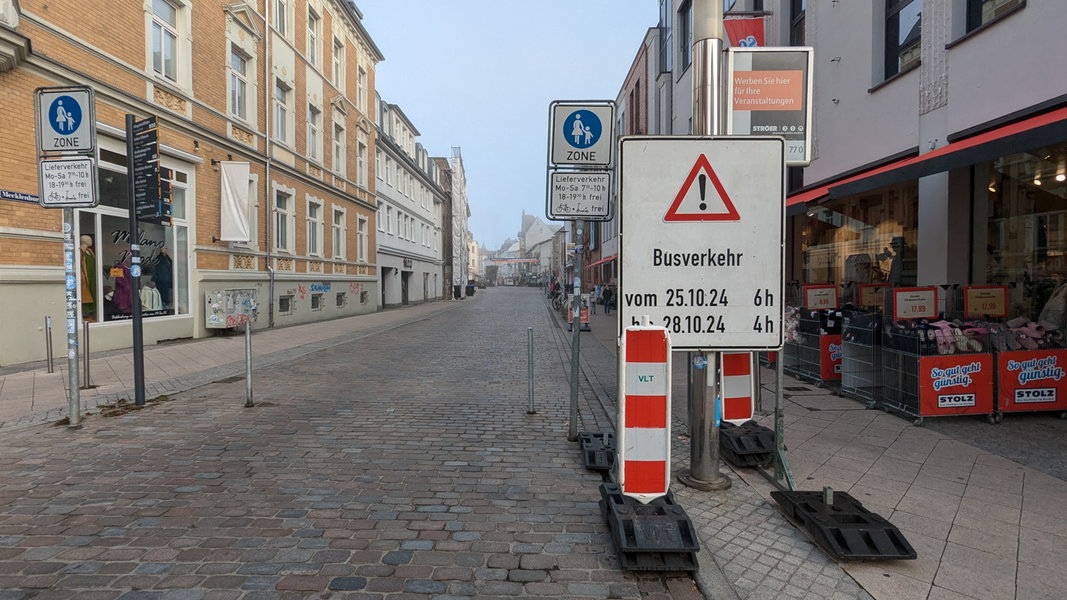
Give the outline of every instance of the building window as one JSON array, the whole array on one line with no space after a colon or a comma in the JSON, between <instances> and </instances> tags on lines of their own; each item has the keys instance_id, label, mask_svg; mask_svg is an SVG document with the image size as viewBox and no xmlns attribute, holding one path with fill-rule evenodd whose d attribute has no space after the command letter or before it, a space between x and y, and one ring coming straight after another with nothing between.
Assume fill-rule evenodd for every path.
<instances>
[{"instance_id":1,"label":"building window","mask_svg":"<svg viewBox=\"0 0 1067 600\"><path fill-rule=\"evenodd\" d=\"M365 291L361 291L360 294L360 303L363 304L367 304L369 301L369 292Z\"/></svg>"},{"instance_id":2,"label":"building window","mask_svg":"<svg viewBox=\"0 0 1067 600\"><path fill-rule=\"evenodd\" d=\"M274 221L274 249L293 253L292 243L294 235L293 228L295 218L292 193L278 188L275 192Z\"/></svg>"},{"instance_id":3,"label":"building window","mask_svg":"<svg viewBox=\"0 0 1067 600\"><path fill-rule=\"evenodd\" d=\"M323 293L312 293L311 296L311 310L316 311L321 311L323 307Z\"/></svg>"},{"instance_id":4,"label":"building window","mask_svg":"<svg viewBox=\"0 0 1067 600\"><path fill-rule=\"evenodd\" d=\"M659 25L661 38L660 43L660 72L665 73L670 72L673 67L673 38L672 34L673 24L673 7L671 2L660 1L660 20Z\"/></svg>"},{"instance_id":5,"label":"building window","mask_svg":"<svg viewBox=\"0 0 1067 600\"><path fill-rule=\"evenodd\" d=\"M333 214L332 230L333 246L333 258L343 260L347 260L347 250L346 237L347 233L346 222L346 214L344 210L338 209L334 209Z\"/></svg>"},{"instance_id":6,"label":"building window","mask_svg":"<svg viewBox=\"0 0 1067 600\"><path fill-rule=\"evenodd\" d=\"M369 237L368 232L369 226L368 219L360 215L357 219L357 250L358 254L357 258L358 262L365 263L369 262Z\"/></svg>"},{"instance_id":7,"label":"building window","mask_svg":"<svg viewBox=\"0 0 1067 600\"><path fill-rule=\"evenodd\" d=\"M168 0L153 0L152 35L152 45L153 69L155 73L169 81L177 83L178 79L178 7Z\"/></svg>"},{"instance_id":8,"label":"building window","mask_svg":"<svg viewBox=\"0 0 1067 600\"><path fill-rule=\"evenodd\" d=\"M322 256L322 240L324 229L324 225L322 213L323 211L322 203L320 201L309 199L307 205L307 254L310 256Z\"/></svg>"},{"instance_id":9,"label":"building window","mask_svg":"<svg viewBox=\"0 0 1067 600\"><path fill-rule=\"evenodd\" d=\"M377 209L376 215L377 231L385 233L385 218L383 215L383 206L379 205Z\"/></svg>"},{"instance_id":10,"label":"building window","mask_svg":"<svg viewBox=\"0 0 1067 600\"><path fill-rule=\"evenodd\" d=\"M287 38L289 34L289 0L274 0L274 24L275 28L280 35Z\"/></svg>"},{"instance_id":11,"label":"building window","mask_svg":"<svg viewBox=\"0 0 1067 600\"><path fill-rule=\"evenodd\" d=\"M368 158L367 156L368 150L366 134L361 131L358 133L357 152L357 183L361 185L368 185Z\"/></svg>"},{"instance_id":12,"label":"building window","mask_svg":"<svg viewBox=\"0 0 1067 600\"><path fill-rule=\"evenodd\" d=\"M333 63L333 82L336 88L343 91L344 87L343 82L345 59L345 50L343 41L338 38L334 38L333 53L332 59Z\"/></svg>"},{"instance_id":13,"label":"building window","mask_svg":"<svg viewBox=\"0 0 1067 600\"><path fill-rule=\"evenodd\" d=\"M885 56L885 78L891 77L918 63L920 57L921 21L922 0L887 0L886 27L885 41L886 45Z\"/></svg>"},{"instance_id":14,"label":"building window","mask_svg":"<svg viewBox=\"0 0 1067 600\"><path fill-rule=\"evenodd\" d=\"M972 31L1013 11L1024 4L1024 0L967 0L967 32Z\"/></svg>"},{"instance_id":15,"label":"building window","mask_svg":"<svg viewBox=\"0 0 1067 600\"><path fill-rule=\"evenodd\" d=\"M790 34L789 43L793 46L804 46L806 37L805 32L806 0L790 0Z\"/></svg>"},{"instance_id":16,"label":"building window","mask_svg":"<svg viewBox=\"0 0 1067 600\"><path fill-rule=\"evenodd\" d=\"M248 117L248 81L247 77L249 58L234 45L231 45L230 62L230 115L246 121Z\"/></svg>"},{"instance_id":17,"label":"building window","mask_svg":"<svg viewBox=\"0 0 1067 600\"><path fill-rule=\"evenodd\" d=\"M357 102L359 110L365 114L367 111L367 72L360 66L357 73Z\"/></svg>"},{"instance_id":18,"label":"building window","mask_svg":"<svg viewBox=\"0 0 1067 600\"><path fill-rule=\"evenodd\" d=\"M342 308L346 305L347 301L347 294L344 292L338 292L335 296L335 306L338 308Z\"/></svg>"},{"instance_id":19,"label":"building window","mask_svg":"<svg viewBox=\"0 0 1067 600\"><path fill-rule=\"evenodd\" d=\"M678 25L680 29L677 38L680 45L679 49L680 65L682 71L688 68L692 62L692 49L693 41L692 37L693 17L692 4L691 0L686 0L681 6L678 12Z\"/></svg>"},{"instance_id":20,"label":"building window","mask_svg":"<svg viewBox=\"0 0 1067 600\"><path fill-rule=\"evenodd\" d=\"M321 110L314 106L309 104L307 116L307 149L308 157L315 161L320 161L322 152L321 125L322 116Z\"/></svg>"},{"instance_id":21,"label":"building window","mask_svg":"<svg viewBox=\"0 0 1067 600\"><path fill-rule=\"evenodd\" d=\"M320 58L321 30L321 26L322 20L312 7L308 5L307 28L307 58L309 63L318 67Z\"/></svg>"},{"instance_id":22,"label":"building window","mask_svg":"<svg viewBox=\"0 0 1067 600\"><path fill-rule=\"evenodd\" d=\"M289 106L291 94L291 88L280 80L276 80L274 96L275 113L274 116L274 137L283 142L288 142L290 133L288 128L289 114Z\"/></svg>"},{"instance_id":23,"label":"building window","mask_svg":"<svg viewBox=\"0 0 1067 600\"><path fill-rule=\"evenodd\" d=\"M333 170L340 175L344 176L346 172L345 143L345 128L342 124L334 122L333 150Z\"/></svg>"},{"instance_id":24,"label":"building window","mask_svg":"<svg viewBox=\"0 0 1067 600\"><path fill-rule=\"evenodd\" d=\"M376 177L378 180L382 180L384 175L382 169L382 154L380 150L376 150L375 159L375 165Z\"/></svg>"},{"instance_id":25,"label":"building window","mask_svg":"<svg viewBox=\"0 0 1067 600\"><path fill-rule=\"evenodd\" d=\"M386 224L387 232L391 235L394 233L393 210L391 206L386 206Z\"/></svg>"},{"instance_id":26,"label":"building window","mask_svg":"<svg viewBox=\"0 0 1067 600\"><path fill-rule=\"evenodd\" d=\"M283 295L278 297L278 311L279 315L293 315L294 295Z\"/></svg>"}]
</instances>

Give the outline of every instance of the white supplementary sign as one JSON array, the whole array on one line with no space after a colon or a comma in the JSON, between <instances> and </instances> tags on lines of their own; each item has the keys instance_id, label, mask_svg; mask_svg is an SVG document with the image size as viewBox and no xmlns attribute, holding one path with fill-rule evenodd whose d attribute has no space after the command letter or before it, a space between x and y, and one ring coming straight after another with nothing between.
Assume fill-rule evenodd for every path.
<instances>
[{"instance_id":1,"label":"white supplementary sign","mask_svg":"<svg viewBox=\"0 0 1067 600\"><path fill-rule=\"evenodd\" d=\"M92 207L97 205L96 173L94 161L91 157L74 156L39 161L39 204L45 208L68 207Z\"/></svg>"},{"instance_id":2,"label":"white supplementary sign","mask_svg":"<svg viewBox=\"0 0 1067 600\"><path fill-rule=\"evenodd\" d=\"M608 166L613 163L614 125L614 105L609 103L599 104L573 104L554 102L551 106L550 142L551 146L550 161L553 165L588 166Z\"/></svg>"},{"instance_id":3,"label":"white supplementary sign","mask_svg":"<svg viewBox=\"0 0 1067 600\"><path fill-rule=\"evenodd\" d=\"M37 103L36 112L38 121L36 126L39 150L44 154L93 154L95 149L95 119L92 90L88 88L39 88L36 92Z\"/></svg>"},{"instance_id":4,"label":"white supplementary sign","mask_svg":"<svg viewBox=\"0 0 1067 600\"><path fill-rule=\"evenodd\" d=\"M620 139L620 290L618 296L620 329L641 323L641 317L647 315L653 324L667 328L675 350L768 350L781 348L784 292L784 142L780 137L672 137L639 136Z\"/></svg>"},{"instance_id":5,"label":"white supplementary sign","mask_svg":"<svg viewBox=\"0 0 1067 600\"><path fill-rule=\"evenodd\" d=\"M611 220L611 196L612 184L610 171L582 171L580 172L550 172L547 215L551 219L572 219Z\"/></svg>"}]
</instances>

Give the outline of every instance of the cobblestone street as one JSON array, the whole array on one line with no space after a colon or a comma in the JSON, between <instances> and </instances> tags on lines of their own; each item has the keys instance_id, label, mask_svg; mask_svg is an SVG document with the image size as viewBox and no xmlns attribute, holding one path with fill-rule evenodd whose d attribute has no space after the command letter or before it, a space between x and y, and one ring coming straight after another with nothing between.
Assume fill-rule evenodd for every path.
<instances>
[{"instance_id":1,"label":"cobblestone street","mask_svg":"<svg viewBox=\"0 0 1067 600\"><path fill-rule=\"evenodd\" d=\"M176 599L544 597L569 598L700 598L689 576L620 571L598 502L601 476L582 467L577 443L568 442L569 363L561 349L561 335L540 293L527 289L494 289L415 322L255 370L255 407L244 408L245 380L234 378L152 401L147 408L111 417L90 414L81 429L41 425L6 432L0 461L0 599ZM527 327L534 333L536 414L527 414ZM604 409L582 406L583 416Z\"/></svg>"}]
</instances>

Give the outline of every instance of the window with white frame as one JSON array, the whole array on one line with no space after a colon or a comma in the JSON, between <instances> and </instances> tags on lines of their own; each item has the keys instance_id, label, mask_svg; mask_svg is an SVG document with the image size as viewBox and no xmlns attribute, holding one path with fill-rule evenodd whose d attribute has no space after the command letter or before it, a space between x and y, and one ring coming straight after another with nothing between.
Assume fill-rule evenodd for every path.
<instances>
[{"instance_id":1,"label":"window with white frame","mask_svg":"<svg viewBox=\"0 0 1067 600\"><path fill-rule=\"evenodd\" d=\"M317 66L319 65L321 53L321 39L322 19L312 6L309 5L307 17L307 59L310 64Z\"/></svg>"},{"instance_id":2,"label":"window with white frame","mask_svg":"<svg viewBox=\"0 0 1067 600\"><path fill-rule=\"evenodd\" d=\"M364 113L368 112L367 103L367 72L360 66L357 72L357 104L360 111Z\"/></svg>"},{"instance_id":3,"label":"window with white frame","mask_svg":"<svg viewBox=\"0 0 1067 600\"><path fill-rule=\"evenodd\" d=\"M307 229L306 233L307 241L307 255L321 257L322 255L322 241L324 232L323 211L323 205L321 201L312 197L308 197L307 204Z\"/></svg>"},{"instance_id":4,"label":"window with white frame","mask_svg":"<svg viewBox=\"0 0 1067 600\"><path fill-rule=\"evenodd\" d=\"M344 87L345 55L345 47L341 38L334 37L332 60L333 68L333 76L332 80L335 87L343 91Z\"/></svg>"},{"instance_id":5,"label":"window with white frame","mask_svg":"<svg viewBox=\"0 0 1067 600\"><path fill-rule=\"evenodd\" d=\"M367 263L369 258L369 226L368 219L364 216L357 216L357 249L358 255L357 260L363 263Z\"/></svg>"},{"instance_id":6,"label":"window with white frame","mask_svg":"<svg viewBox=\"0 0 1067 600\"><path fill-rule=\"evenodd\" d=\"M316 162L321 161L322 155L322 137L321 133L322 117L322 111L316 106L309 103L307 117L307 139L306 141L308 158Z\"/></svg>"},{"instance_id":7,"label":"window with white frame","mask_svg":"<svg viewBox=\"0 0 1067 600\"><path fill-rule=\"evenodd\" d=\"M378 205L376 213L376 218L377 230L380 232L385 232L385 220L383 208L383 205Z\"/></svg>"},{"instance_id":8,"label":"window with white frame","mask_svg":"<svg viewBox=\"0 0 1067 600\"><path fill-rule=\"evenodd\" d=\"M343 121L338 123L338 112L335 112L334 117L335 118L333 136L333 158L332 167L334 171L342 176L346 175L346 155L345 151L346 145L346 133ZM339 116L343 119L343 114Z\"/></svg>"},{"instance_id":9,"label":"window with white frame","mask_svg":"<svg viewBox=\"0 0 1067 600\"><path fill-rule=\"evenodd\" d=\"M375 157L375 164L376 178L380 180L383 178L382 165L382 154L380 150L376 150Z\"/></svg>"},{"instance_id":10,"label":"window with white frame","mask_svg":"<svg viewBox=\"0 0 1067 600\"><path fill-rule=\"evenodd\" d=\"M248 242L238 241L231 242L231 245L254 249L258 248L258 212L259 208L258 195L258 176L254 176L249 177L248 189L247 212L247 225L249 237Z\"/></svg>"},{"instance_id":11,"label":"window with white frame","mask_svg":"<svg viewBox=\"0 0 1067 600\"><path fill-rule=\"evenodd\" d=\"M248 87L249 57L235 44L231 44L230 59L229 97L230 103L229 109L232 116L247 122L249 114L248 110L250 98Z\"/></svg>"},{"instance_id":12,"label":"window with white frame","mask_svg":"<svg viewBox=\"0 0 1067 600\"><path fill-rule=\"evenodd\" d=\"M281 142L291 143L291 137L292 133L289 126L290 116L290 108L293 96L291 87L281 80L276 78L274 93L274 128L273 137Z\"/></svg>"},{"instance_id":13,"label":"window with white frame","mask_svg":"<svg viewBox=\"0 0 1067 600\"><path fill-rule=\"evenodd\" d=\"M386 222L387 232L391 235L394 233L393 210L391 206L386 206Z\"/></svg>"},{"instance_id":14,"label":"window with white frame","mask_svg":"<svg viewBox=\"0 0 1067 600\"><path fill-rule=\"evenodd\" d=\"M288 38L291 30L290 23L291 21L289 12L290 8L290 4L289 0L274 0L274 7L273 16L274 26L277 32L283 37Z\"/></svg>"},{"instance_id":15,"label":"window with white frame","mask_svg":"<svg viewBox=\"0 0 1067 600\"><path fill-rule=\"evenodd\" d=\"M273 223L274 245L275 250L289 252L291 255L294 251L293 246L295 235L295 221L294 190L287 188L276 188L274 200L274 216Z\"/></svg>"},{"instance_id":16,"label":"window with white frame","mask_svg":"<svg viewBox=\"0 0 1067 600\"><path fill-rule=\"evenodd\" d=\"M346 219L346 210L339 208L334 208L333 213L332 230L333 252L333 258L343 260L347 260L347 243L346 238L347 234Z\"/></svg>"},{"instance_id":17,"label":"window with white frame","mask_svg":"<svg viewBox=\"0 0 1067 600\"><path fill-rule=\"evenodd\" d=\"M179 6L169 0L153 0L152 7L152 63L154 73L173 83L178 83L179 55Z\"/></svg>"},{"instance_id":18,"label":"window with white frame","mask_svg":"<svg viewBox=\"0 0 1067 600\"><path fill-rule=\"evenodd\" d=\"M368 147L367 136L365 132L359 131L357 137L357 183L361 185L368 185L368 158L367 160Z\"/></svg>"}]
</instances>

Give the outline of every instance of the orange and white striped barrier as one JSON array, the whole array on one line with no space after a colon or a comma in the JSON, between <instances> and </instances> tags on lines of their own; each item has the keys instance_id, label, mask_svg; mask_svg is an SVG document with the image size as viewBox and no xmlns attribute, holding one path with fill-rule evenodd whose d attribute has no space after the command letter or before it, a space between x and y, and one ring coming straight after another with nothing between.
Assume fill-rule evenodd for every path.
<instances>
[{"instance_id":1,"label":"orange and white striped barrier","mask_svg":"<svg viewBox=\"0 0 1067 600\"><path fill-rule=\"evenodd\" d=\"M645 504L667 493L670 478L671 368L671 350L668 332L665 328L652 326L632 326L626 328L621 343L620 354L623 358L619 371L619 422L622 426L618 438L619 460L618 480L623 494L632 497Z\"/></svg>"},{"instance_id":2,"label":"orange and white striped barrier","mask_svg":"<svg viewBox=\"0 0 1067 600\"><path fill-rule=\"evenodd\" d=\"M720 384L719 388L722 398L722 420L739 426L752 419L754 415L756 384L755 386L754 354L747 352L722 352L721 359Z\"/></svg>"}]
</instances>

